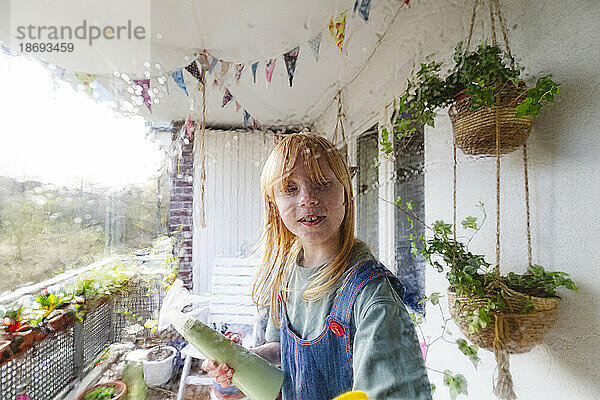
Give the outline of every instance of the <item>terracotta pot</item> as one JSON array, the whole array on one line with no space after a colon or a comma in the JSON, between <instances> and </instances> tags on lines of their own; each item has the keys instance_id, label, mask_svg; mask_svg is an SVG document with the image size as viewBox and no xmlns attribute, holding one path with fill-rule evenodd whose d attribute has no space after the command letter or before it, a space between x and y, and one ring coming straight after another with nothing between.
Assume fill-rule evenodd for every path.
<instances>
[{"instance_id":1,"label":"terracotta pot","mask_svg":"<svg viewBox=\"0 0 600 400\"><path fill-rule=\"evenodd\" d=\"M2 358L1 355L6 349L10 346L11 342L10 340L3 339L1 340L0 341L0 358Z\"/></svg>"},{"instance_id":2,"label":"terracotta pot","mask_svg":"<svg viewBox=\"0 0 600 400\"><path fill-rule=\"evenodd\" d=\"M69 326L72 321L71 317L67 313L63 313L56 316L52 318L47 322L51 329L55 332L59 332L65 329Z\"/></svg>"},{"instance_id":3,"label":"terracotta pot","mask_svg":"<svg viewBox=\"0 0 600 400\"><path fill-rule=\"evenodd\" d=\"M32 329L28 329L23 331L17 332L13 334L13 342L15 341L19 342L18 345L19 351L22 351L32 346L34 340L35 334Z\"/></svg>"},{"instance_id":4,"label":"terracotta pot","mask_svg":"<svg viewBox=\"0 0 600 400\"><path fill-rule=\"evenodd\" d=\"M125 383L119 380L114 381L101 383L93 386L87 389L77 397L77 400L83 400L86 395L97 388L111 386L115 388L116 395L110 400L118 400L123 398L127 392L127 388Z\"/></svg>"}]
</instances>

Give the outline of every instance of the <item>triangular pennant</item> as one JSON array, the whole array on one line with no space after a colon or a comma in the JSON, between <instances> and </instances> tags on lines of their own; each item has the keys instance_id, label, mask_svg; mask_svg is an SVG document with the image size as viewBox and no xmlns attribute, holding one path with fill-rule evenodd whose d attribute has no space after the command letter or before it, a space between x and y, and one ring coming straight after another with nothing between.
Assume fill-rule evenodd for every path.
<instances>
[{"instance_id":1,"label":"triangular pennant","mask_svg":"<svg viewBox=\"0 0 600 400\"><path fill-rule=\"evenodd\" d=\"M92 97L94 98L97 103L104 102L108 102L113 100L113 96L111 92L109 91L96 80L93 81L94 84Z\"/></svg>"},{"instance_id":2,"label":"triangular pennant","mask_svg":"<svg viewBox=\"0 0 600 400\"><path fill-rule=\"evenodd\" d=\"M322 37L322 32L318 32L320 33L314 37L315 38L310 39L308 43L311 48L313 52L314 57L317 62L319 61L319 55L320 45Z\"/></svg>"},{"instance_id":3,"label":"triangular pennant","mask_svg":"<svg viewBox=\"0 0 600 400\"><path fill-rule=\"evenodd\" d=\"M292 86L292 82L296 66L296 61L298 56L299 50L299 46L295 48L284 54L284 59L286 66L286 67L288 74L290 88Z\"/></svg>"},{"instance_id":4,"label":"triangular pennant","mask_svg":"<svg viewBox=\"0 0 600 400\"><path fill-rule=\"evenodd\" d=\"M244 115L243 128L246 129L248 124L249 118L250 120L250 114L244 108Z\"/></svg>"},{"instance_id":5,"label":"triangular pennant","mask_svg":"<svg viewBox=\"0 0 600 400\"><path fill-rule=\"evenodd\" d=\"M335 21L331 18L328 26L331 37L333 38L339 50L343 53L343 44L345 37L346 13L344 12L337 17L336 17Z\"/></svg>"},{"instance_id":6,"label":"triangular pennant","mask_svg":"<svg viewBox=\"0 0 600 400\"><path fill-rule=\"evenodd\" d=\"M189 96L184 79L182 71L175 71L171 73L171 75L176 84L185 92L186 96Z\"/></svg>"},{"instance_id":7,"label":"triangular pennant","mask_svg":"<svg viewBox=\"0 0 600 400\"><path fill-rule=\"evenodd\" d=\"M221 61L221 70L219 76L219 78L224 79L229 70L230 64L232 63Z\"/></svg>"},{"instance_id":8,"label":"triangular pennant","mask_svg":"<svg viewBox=\"0 0 600 400\"><path fill-rule=\"evenodd\" d=\"M228 89L225 89L225 91L222 102L222 107L224 107L233 99L233 95L230 93Z\"/></svg>"},{"instance_id":9,"label":"triangular pennant","mask_svg":"<svg viewBox=\"0 0 600 400\"><path fill-rule=\"evenodd\" d=\"M276 62L276 59L271 59L267 64L265 68L265 69L267 84L270 84L272 79L272 77Z\"/></svg>"},{"instance_id":10,"label":"triangular pennant","mask_svg":"<svg viewBox=\"0 0 600 400\"><path fill-rule=\"evenodd\" d=\"M185 68L191 75L200 81L202 81L202 78L201 73L195 60L194 60L187 66Z\"/></svg>"},{"instance_id":11,"label":"triangular pennant","mask_svg":"<svg viewBox=\"0 0 600 400\"><path fill-rule=\"evenodd\" d=\"M144 103L146 105L150 112L152 112L151 106L151 102L149 94L150 84L150 80L148 79L145 79L141 80L133 80L134 84L137 85L141 86L141 96Z\"/></svg>"},{"instance_id":12,"label":"triangular pennant","mask_svg":"<svg viewBox=\"0 0 600 400\"><path fill-rule=\"evenodd\" d=\"M219 61L217 58L210 56L211 59L209 67L209 72L212 72Z\"/></svg>"},{"instance_id":13,"label":"triangular pennant","mask_svg":"<svg viewBox=\"0 0 600 400\"><path fill-rule=\"evenodd\" d=\"M235 72L235 76L234 77L236 85L239 84L239 81L241 77L242 71L244 70L245 64L236 64L234 68Z\"/></svg>"},{"instance_id":14,"label":"triangular pennant","mask_svg":"<svg viewBox=\"0 0 600 400\"><path fill-rule=\"evenodd\" d=\"M188 134L190 140L193 140L193 136L194 128L191 118L191 114L189 112L188 114L184 126L187 134Z\"/></svg>"},{"instance_id":15,"label":"triangular pennant","mask_svg":"<svg viewBox=\"0 0 600 400\"><path fill-rule=\"evenodd\" d=\"M91 96L92 94L92 87L90 86L95 79L95 75L79 72L74 72L74 74L81 84L86 92Z\"/></svg>"},{"instance_id":16,"label":"triangular pennant","mask_svg":"<svg viewBox=\"0 0 600 400\"><path fill-rule=\"evenodd\" d=\"M251 65L251 66L253 78L253 82L256 83L256 75L258 66L258 62L256 62Z\"/></svg>"},{"instance_id":17,"label":"triangular pennant","mask_svg":"<svg viewBox=\"0 0 600 400\"><path fill-rule=\"evenodd\" d=\"M8 47L2 44L1 46L0 44L0 48L4 54L5 54L12 57L17 56L18 54L17 52L12 50Z\"/></svg>"},{"instance_id":18,"label":"triangular pennant","mask_svg":"<svg viewBox=\"0 0 600 400\"><path fill-rule=\"evenodd\" d=\"M369 15L370 10L371 0L356 0L355 4L354 5L354 12L358 12L365 21L368 21Z\"/></svg>"},{"instance_id":19,"label":"triangular pennant","mask_svg":"<svg viewBox=\"0 0 600 400\"><path fill-rule=\"evenodd\" d=\"M236 99L235 103L236 109L236 113L239 112L239 111L241 107L241 106Z\"/></svg>"},{"instance_id":20,"label":"triangular pennant","mask_svg":"<svg viewBox=\"0 0 600 400\"><path fill-rule=\"evenodd\" d=\"M210 70L209 53L205 51L202 51L198 57L197 61L200 63L202 69L206 70Z\"/></svg>"}]
</instances>

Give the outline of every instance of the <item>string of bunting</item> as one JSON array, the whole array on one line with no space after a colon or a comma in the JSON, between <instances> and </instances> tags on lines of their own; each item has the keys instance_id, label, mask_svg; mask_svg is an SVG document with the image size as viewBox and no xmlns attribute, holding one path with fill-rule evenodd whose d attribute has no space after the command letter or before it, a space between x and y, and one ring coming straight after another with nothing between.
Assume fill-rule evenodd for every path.
<instances>
[{"instance_id":1,"label":"string of bunting","mask_svg":"<svg viewBox=\"0 0 600 400\"><path fill-rule=\"evenodd\" d=\"M246 67L245 63L235 63L222 60L213 56L206 50L193 54L194 59L187 65L177 70L168 72L165 77L151 78L147 72L145 79L130 79L127 75L115 73L115 77L120 77L127 86L124 91L118 84L112 85L113 98L126 95L125 91L137 97L137 105L144 104L151 114L153 103L160 102L155 97L160 94L159 90L152 86L151 79L156 81L156 86L161 88L164 93L169 94L168 77L172 79L176 86L187 96L191 95L189 84L185 80L183 69L198 81L197 91L202 91L202 69L212 74L212 86L224 91L221 104L222 109L234 101L236 113L243 109L243 127L246 128L251 119L254 128L258 123L233 95L229 88L225 86L225 79L229 72L233 71L233 84L238 85ZM77 80L79 89L86 92L98 101L111 101L111 92L97 81L95 75L82 72L73 72ZM348 9L337 15L330 17L327 29L336 46L342 54L346 54L346 26ZM288 78L289 86L292 87L301 45L298 45L282 55ZM352 11L368 23L371 5L371 0L356 0ZM323 30L304 43L309 47L316 62L319 62L319 58L323 34ZM265 62L265 79L267 88L269 88L278 59L274 57ZM43 62L47 68L53 71L52 76L56 79L64 79L65 72L64 68ZM253 83L257 83L257 74L260 61L250 63L251 78ZM10 56L19 55L2 44L1 48L2 52ZM410 6L410 0L401 0L405 5Z\"/></svg>"}]
</instances>

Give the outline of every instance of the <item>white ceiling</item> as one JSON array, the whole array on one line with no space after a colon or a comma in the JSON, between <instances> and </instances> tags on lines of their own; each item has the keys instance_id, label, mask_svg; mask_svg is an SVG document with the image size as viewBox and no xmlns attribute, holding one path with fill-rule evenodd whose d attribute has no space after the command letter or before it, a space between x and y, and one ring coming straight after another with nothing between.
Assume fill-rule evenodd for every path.
<instances>
[{"instance_id":1,"label":"white ceiling","mask_svg":"<svg viewBox=\"0 0 600 400\"><path fill-rule=\"evenodd\" d=\"M156 78L181 69L191 62L199 50L206 49L217 58L228 62L246 64L240 80L236 85L232 64L221 88L212 85L216 73L208 74L207 97L207 124L214 126L241 126L244 108L263 126L306 125L319 117L331 102L338 89L350 81L363 67L397 12L404 13L409 9L399 0L372 1L368 23L352 11L354 0L323 1L303 0L284 2L277 0L249 1L224 0L217 2L183 0L171 1L152 1L136 0L140 11L137 20L149 20L150 52L126 55L111 52L111 47L98 45L94 53L87 56L46 54L44 59L66 68L68 77L74 71L94 73L102 85L115 91L120 87L122 99L130 97L123 80L113 75L114 71L125 73L135 79L142 78L145 70L151 73L151 87L159 87L158 104L153 104L151 114L142 106L138 107L140 114L150 120L183 120L194 106L192 116L199 119L202 99L195 80L186 70L184 76L190 94L189 98L168 76L167 87L158 85ZM327 29L329 18L345 10L347 15L345 49L343 54L338 50ZM21 12L45 14L37 2L35 8L15 9L14 2L3 1L4 16L1 39L10 44L10 25ZM293 85L289 87L283 53L300 45ZM316 61L307 41L322 31L322 38L318 61ZM238 113L233 101L222 109L221 105L225 87L229 90L242 107ZM273 57L277 60L271 84L267 85L265 75L265 63ZM103 15L114 18L128 11L103 9ZM256 83L252 82L250 64L259 60ZM67 9L54 7L56 15L65 14ZM7 28L5 15L12 15ZM150 63L150 68L143 67L146 61ZM43 15L36 15L37 19L49 17ZM102 16L94 15L102 23ZM221 66L217 65L214 71L219 71Z\"/></svg>"}]
</instances>

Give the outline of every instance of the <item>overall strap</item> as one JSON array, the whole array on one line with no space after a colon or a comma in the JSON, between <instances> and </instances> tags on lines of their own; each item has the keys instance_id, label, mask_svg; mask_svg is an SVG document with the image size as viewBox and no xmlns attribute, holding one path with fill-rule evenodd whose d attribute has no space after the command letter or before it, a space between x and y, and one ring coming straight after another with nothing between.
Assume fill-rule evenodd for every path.
<instances>
[{"instance_id":1,"label":"overall strap","mask_svg":"<svg viewBox=\"0 0 600 400\"><path fill-rule=\"evenodd\" d=\"M387 276L402 299L404 292L404 288L398 279L394 276L392 272L383 265L375 260L369 260L357 266L347 277L338 291L331 310L331 317L339 321L348 326L351 318L353 305L356 297L364 287L367 284L374 279Z\"/></svg>"}]
</instances>

